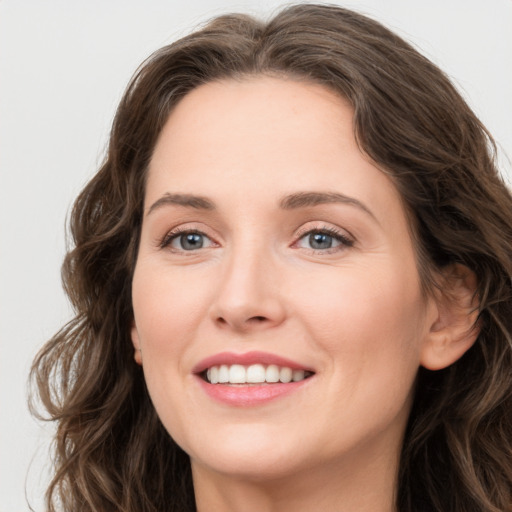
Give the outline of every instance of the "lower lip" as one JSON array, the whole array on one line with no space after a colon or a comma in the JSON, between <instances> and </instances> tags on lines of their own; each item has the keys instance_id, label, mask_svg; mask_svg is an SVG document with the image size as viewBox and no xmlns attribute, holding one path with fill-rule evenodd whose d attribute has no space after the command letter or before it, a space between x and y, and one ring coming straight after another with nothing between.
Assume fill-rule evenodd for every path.
<instances>
[{"instance_id":1,"label":"lower lip","mask_svg":"<svg viewBox=\"0 0 512 512\"><path fill-rule=\"evenodd\" d=\"M312 378L311 377L297 382L254 385L237 385L211 384L198 377L200 385L207 395L216 401L232 406L241 407L245 407L261 405L285 396L296 391Z\"/></svg>"}]
</instances>

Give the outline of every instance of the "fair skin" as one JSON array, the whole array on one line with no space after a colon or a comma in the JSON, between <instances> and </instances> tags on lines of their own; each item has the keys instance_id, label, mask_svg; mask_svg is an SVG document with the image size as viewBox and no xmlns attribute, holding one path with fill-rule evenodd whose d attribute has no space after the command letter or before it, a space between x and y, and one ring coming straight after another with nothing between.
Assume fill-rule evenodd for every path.
<instances>
[{"instance_id":1,"label":"fair skin","mask_svg":"<svg viewBox=\"0 0 512 512\"><path fill-rule=\"evenodd\" d=\"M159 138L149 168L140 246L133 281L134 323L132 333L136 361L143 366L148 389L160 419L172 437L190 455L198 511L283 511L392 512L399 453L411 404L413 384L420 364L436 370L454 362L471 344L474 338L460 334L467 326L439 301L422 294L407 218L397 191L390 179L360 152L354 138L350 105L319 85L267 77L254 77L206 84L189 93L172 112ZM297 372L297 382L269 383L212 383L212 372L235 363L266 368L273 363L286 374L288 366ZM466 278L457 280L462 302L471 304Z\"/></svg>"}]
</instances>

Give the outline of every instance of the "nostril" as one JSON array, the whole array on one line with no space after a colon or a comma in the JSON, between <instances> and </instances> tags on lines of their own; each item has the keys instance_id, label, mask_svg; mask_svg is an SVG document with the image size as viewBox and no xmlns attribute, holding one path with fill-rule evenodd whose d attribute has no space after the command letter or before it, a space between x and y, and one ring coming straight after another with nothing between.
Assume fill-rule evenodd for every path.
<instances>
[{"instance_id":1,"label":"nostril","mask_svg":"<svg viewBox=\"0 0 512 512\"><path fill-rule=\"evenodd\" d=\"M246 319L239 323L236 320L230 321L225 318L221 316L217 317L216 320L217 324L224 327L230 326L244 330L244 329L264 323L268 321L267 317L257 315L259 316L253 316Z\"/></svg>"},{"instance_id":2,"label":"nostril","mask_svg":"<svg viewBox=\"0 0 512 512\"><path fill-rule=\"evenodd\" d=\"M262 316L253 316L255 317L250 317L252 318L248 319L259 323L265 321L266 319L266 317Z\"/></svg>"}]
</instances>

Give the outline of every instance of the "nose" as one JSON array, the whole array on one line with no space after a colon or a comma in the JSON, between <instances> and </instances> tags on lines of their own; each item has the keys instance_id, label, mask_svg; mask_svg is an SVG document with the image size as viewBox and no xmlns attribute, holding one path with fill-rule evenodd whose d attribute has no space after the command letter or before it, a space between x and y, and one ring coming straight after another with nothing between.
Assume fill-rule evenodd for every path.
<instances>
[{"instance_id":1,"label":"nose","mask_svg":"<svg viewBox=\"0 0 512 512\"><path fill-rule=\"evenodd\" d=\"M224 270L219 277L217 292L210 310L210 316L219 328L229 329L243 333L262 330L278 326L285 320L286 314L285 306L281 291L281 284L278 277L279 272L275 263L269 254L246 247L238 251L233 251L230 257L225 262Z\"/></svg>"}]
</instances>

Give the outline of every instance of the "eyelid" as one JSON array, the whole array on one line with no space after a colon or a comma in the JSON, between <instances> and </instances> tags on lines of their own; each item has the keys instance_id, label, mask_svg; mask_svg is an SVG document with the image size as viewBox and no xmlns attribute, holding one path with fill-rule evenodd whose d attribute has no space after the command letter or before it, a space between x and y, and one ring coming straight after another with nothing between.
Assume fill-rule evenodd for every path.
<instances>
[{"instance_id":1,"label":"eyelid","mask_svg":"<svg viewBox=\"0 0 512 512\"><path fill-rule=\"evenodd\" d=\"M318 231L326 232L335 234L336 236L340 236L355 242L355 238L350 231L347 230L329 222L323 221L316 221L312 220L305 223L296 231L295 236L297 238L301 237L311 232Z\"/></svg>"}]
</instances>

